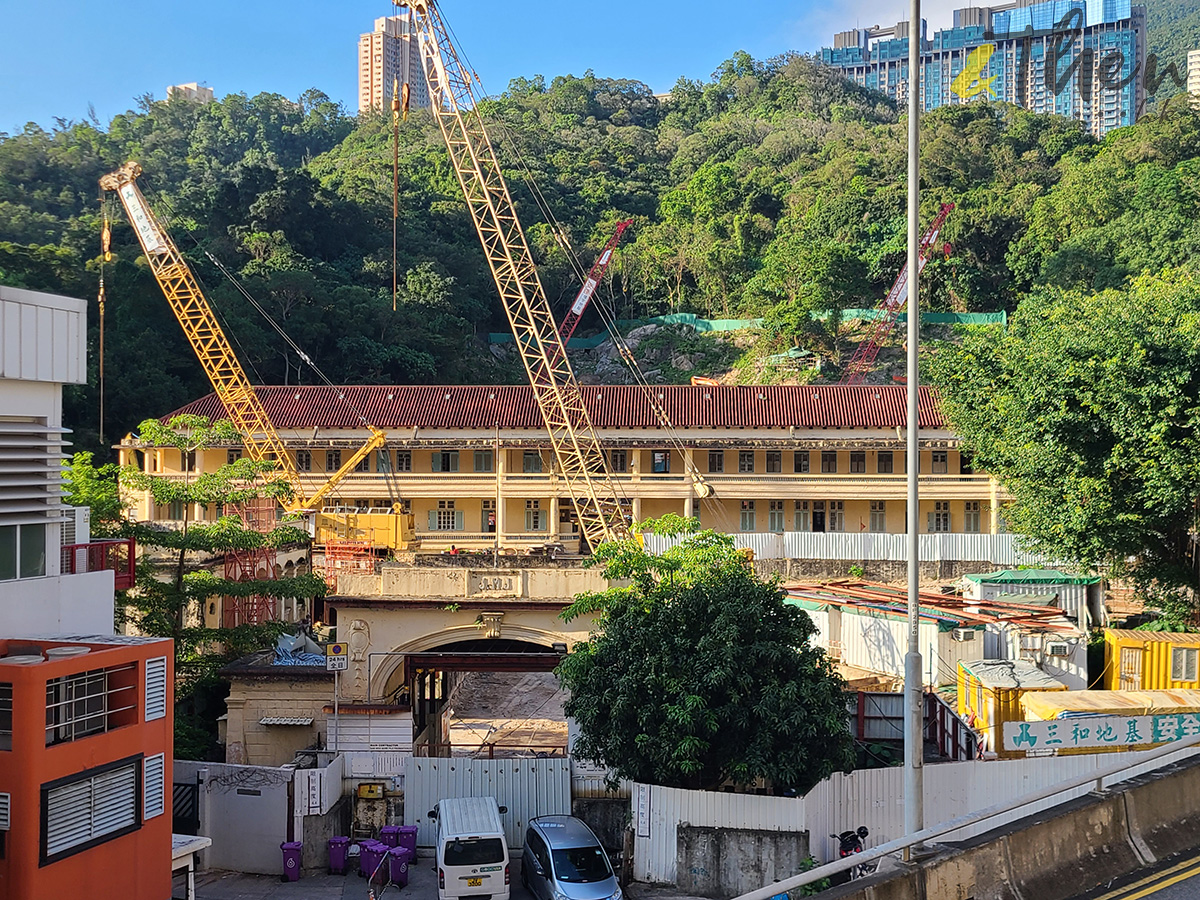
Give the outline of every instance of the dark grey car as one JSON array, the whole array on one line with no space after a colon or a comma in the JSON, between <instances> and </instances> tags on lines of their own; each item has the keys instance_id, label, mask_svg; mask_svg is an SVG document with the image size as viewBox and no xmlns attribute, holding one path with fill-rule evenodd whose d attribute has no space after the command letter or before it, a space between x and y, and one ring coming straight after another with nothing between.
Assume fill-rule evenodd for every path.
<instances>
[{"instance_id":1,"label":"dark grey car","mask_svg":"<svg viewBox=\"0 0 1200 900\"><path fill-rule=\"evenodd\" d=\"M526 833L522 868L522 882L536 900L623 900L621 889L604 850L595 835L582 820L569 816L543 816L532 819Z\"/></svg>"}]
</instances>

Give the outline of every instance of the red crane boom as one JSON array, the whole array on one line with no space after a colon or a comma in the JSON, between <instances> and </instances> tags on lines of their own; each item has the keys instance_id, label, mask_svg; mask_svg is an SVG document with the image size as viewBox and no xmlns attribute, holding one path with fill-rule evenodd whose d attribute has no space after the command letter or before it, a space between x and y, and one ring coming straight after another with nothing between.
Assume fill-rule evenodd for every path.
<instances>
[{"instance_id":1,"label":"red crane boom","mask_svg":"<svg viewBox=\"0 0 1200 900\"><path fill-rule=\"evenodd\" d=\"M908 300L908 268L906 262L889 293L876 308L878 314L874 321L868 338L860 343L840 383L844 385L861 385L873 365L881 347L893 331L898 316ZM936 217L921 239L919 250L918 279L929 257L931 249L936 242L947 217L954 208L954 203L942 204Z\"/></svg>"},{"instance_id":2,"label":"red crane boom","mask_svg":"<svg viewBox=\"0 0 1200 900\"><path fill-rule=\"evenodd\" d=\"M584 284L561 324L559 328L563 348L565 348L589 302L609 266L616 247L624 231L632 224L633 219L620 222L590 272Z\"/></svg>"}]
</instances>

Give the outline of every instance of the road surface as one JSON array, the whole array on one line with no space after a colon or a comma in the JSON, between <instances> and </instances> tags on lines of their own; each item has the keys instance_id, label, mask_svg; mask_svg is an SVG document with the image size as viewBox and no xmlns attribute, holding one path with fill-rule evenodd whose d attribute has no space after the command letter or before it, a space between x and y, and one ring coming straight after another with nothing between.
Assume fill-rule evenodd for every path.
<instances>
[{"instance_id":1,"label":"road surface","mask_svg":"<svg viewBox=\"0 0 1200 900\"><path fill-rule=\"evenodd\" d=\"M1174 858L1148 872L1144 870L1119 882L1115 885L1074 898L1074 900L1140 900L1147 897L1156 900L1200 900L1200 854L1189 854L1183 857Z\"/></svg>"}]
</instances>

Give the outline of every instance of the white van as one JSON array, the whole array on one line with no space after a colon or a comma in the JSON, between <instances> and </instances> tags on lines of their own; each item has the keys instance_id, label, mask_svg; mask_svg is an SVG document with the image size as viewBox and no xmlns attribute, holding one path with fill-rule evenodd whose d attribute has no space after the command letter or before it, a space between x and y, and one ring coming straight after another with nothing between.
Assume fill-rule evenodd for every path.
<instances>
[{"instance_id":1,"label":"white van","mask_svg":"<svg viewBox=\"0 0 1200 900\"><path fill-rule=\"evenodd\" d=\"M500 815L508 809L498 806L493 797L442 799L428 815L436 821L436 852L439 900L510 900L510 860Z\"/></svg>"}]
</instances>

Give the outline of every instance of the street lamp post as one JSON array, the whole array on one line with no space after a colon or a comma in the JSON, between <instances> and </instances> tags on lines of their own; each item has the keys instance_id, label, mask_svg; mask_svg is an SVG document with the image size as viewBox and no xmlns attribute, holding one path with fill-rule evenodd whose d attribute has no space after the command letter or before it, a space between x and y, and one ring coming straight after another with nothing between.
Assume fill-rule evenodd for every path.
<instances>
[{"instance_id":1,"label":"street lamp post","mask_svg":"<svg viewBox=\"0 0 1200 900\"><path fill-rule=\"evenodd\" d=\"M919 498L918 485L919 463L919 278L919 201L919 162L921 27L921 0L910 0L908 72L908 218L907 415L907 526L908 648L905 660L905 833L913 834L923 829L923 707L922 668L919 638Z\"/></svg>"}]
</instances>

